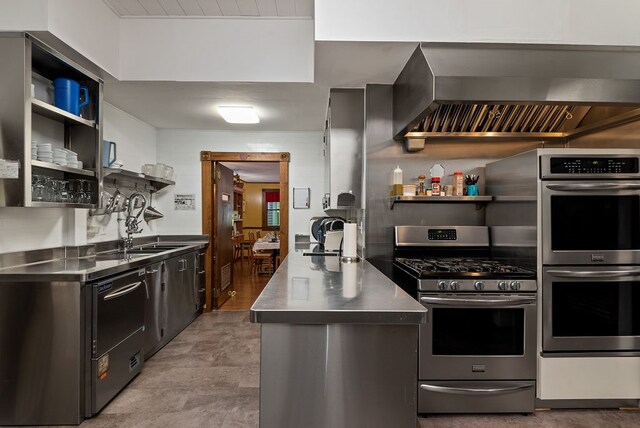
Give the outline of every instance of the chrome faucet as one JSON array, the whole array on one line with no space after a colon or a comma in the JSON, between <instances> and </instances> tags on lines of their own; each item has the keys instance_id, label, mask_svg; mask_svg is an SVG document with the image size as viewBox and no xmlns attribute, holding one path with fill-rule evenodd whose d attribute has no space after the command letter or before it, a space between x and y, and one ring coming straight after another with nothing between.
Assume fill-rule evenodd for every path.
<instances>
[{"instance_id":1,"label":"chrome faucet","mask_svg":"<svg viewBox=\"0 0 640 428\"><path fill-rule=\"evenodd\" d=\"M124 249L125 251L133 247L133 234L141 233L143 229L139 227L142 222L139 218L146 209L146 199L144 195L138 192L133 192L127 200L127 213L125 222L127 237L123 239ZM135 208L135 204L138 198L142 198L142 206L136 215L132 215Z\"/></svg>"}]
</instances>

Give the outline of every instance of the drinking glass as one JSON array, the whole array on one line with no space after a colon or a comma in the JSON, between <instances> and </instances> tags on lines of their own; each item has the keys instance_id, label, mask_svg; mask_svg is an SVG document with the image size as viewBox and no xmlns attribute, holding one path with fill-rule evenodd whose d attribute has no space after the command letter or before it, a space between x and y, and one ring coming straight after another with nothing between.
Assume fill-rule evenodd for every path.
<instances>
[{"instance_id":1,"label":"drinking glass","mask_svg":"<svg viewBox=\"0 0 640 428\"><path fill-rule=\"evenodd\" d=\"M43 176L34 174L32 177L32 200L37 201L41 201L44 199L45 189L45 181Z\"/></svg>"},{"instance_id":2,"label":"drinking glass","mask_svg":"<svg viewBox=\"0 0 640 428\"><path fill-rule=\"evenodd\" d=\"M89 204L93 203L92 202L92 198L94 185L94 182L90 180L81 180L82 184L82 203Z\"/></svg>"},{"instance_id":3,"label":"drinking glass","mask_svg":"<svg viewBox=\"0 0 640 428\"><path fill-rule=\"evenodd\" d=\"M55 201L55 188L56 186L55 181L52 177L45 176L44 179L45 190L44 193L44 201L53 202Z\"/></svg>"},{"instance_id":4,"label":"drinking glass","mask_svg":"<svg viewBox=\"0 0 640 428\"><path fill-rule=\"evenodd\" d=\"M68 188L69 183L68 181L60 180L58 185L59 187L58 192L59 190L58 198L59 202L66 203L72 202L74 201L70 201L69 194L69 186Z\"/></svg>"}]
</instances>

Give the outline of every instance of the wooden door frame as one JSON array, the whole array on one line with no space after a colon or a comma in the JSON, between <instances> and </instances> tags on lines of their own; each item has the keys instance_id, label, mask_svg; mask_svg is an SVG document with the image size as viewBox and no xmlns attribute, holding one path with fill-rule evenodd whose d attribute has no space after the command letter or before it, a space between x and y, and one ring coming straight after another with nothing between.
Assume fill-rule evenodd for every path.
<instances>
[{"instance_id":1,"label":"wooden door frame","mask_svg":"<svg viewBox=\"0 0 640 428\"><path fill-rule=\"evenodd\" d=\"M213 209L213 187L214 183L213 168L213 162L279 162L280 215L280 231L281 235L280 246L280 254L283 259L288 253L289 221L289 172L290 152L222 152L200 151L202 175L202 233L209 236L209 243L206 253L205 313L213 310L213 256L216 244L213 239L214 222Z\"/></svg>"}]
</instances>

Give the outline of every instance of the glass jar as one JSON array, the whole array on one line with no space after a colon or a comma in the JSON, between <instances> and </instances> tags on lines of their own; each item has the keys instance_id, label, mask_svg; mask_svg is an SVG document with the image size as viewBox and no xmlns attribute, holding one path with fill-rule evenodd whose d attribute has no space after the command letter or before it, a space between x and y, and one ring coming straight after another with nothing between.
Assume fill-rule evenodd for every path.
<instances>
[{"instance_id":1,"label":"glass jar","mask_svg":"<svg viewBox=\"0 0 640 428\"><path fill-rule=\"evenodd\" d=\"M419 175L418 178L417 195L422 196L426 195L426 185L425 181L426 177L425 175Z\"/></svg>"},{"instance_id":2,"label":"glass jar","mask_svg":"<svg viewBox=\"0 0 640 428\"><path fill-rule=\"evenodd\" d=\"M463 196L464 192L464 176L462 172L460 171L456 171L455 173L454 171L453 182L453 196Z\"/></svg>"},{"instance_id":3,"label":"glass jar","mask_svg":"<svg viewBox=\"0 0 640 428\"><path fill-rule=\"evenodd\" d=\"M431 185L432 191L433 196L439 196L440 194L440 177L432 177L431 181Z\"/></svg>"}]
</instances>

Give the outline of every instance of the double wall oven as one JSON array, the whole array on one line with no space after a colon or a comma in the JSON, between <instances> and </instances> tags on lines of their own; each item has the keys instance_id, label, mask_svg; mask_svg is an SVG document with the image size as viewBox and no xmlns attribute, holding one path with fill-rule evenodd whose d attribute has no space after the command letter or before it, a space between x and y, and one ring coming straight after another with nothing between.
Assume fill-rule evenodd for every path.
<instances>
[{"instance_id":1,"label":"double wall oven","mask_svg":"<svg viewBox=\"0 0 640 428\"><path fill-rule=\"evenodd\" d=\"M608 154L572 150L559 154L544 154L540 156L542 239L543 352L547 353L612 352L640 352L640 155L630 151Z\"/></svg>"},{"instance_id":2,"label":"double wall oven","mask_svg":"<svg viewBox=\"0 0 640 428\"><path fill-rule=\"evenodd\" d=\"M418 395L418 409L419 413L532 412L534 408L536 364L536 281L534 272L490 260L488 227L483 226L447 227L395 226L395 255L394 262L396 282L417 298L428 310L426 324L420 326Z\"/></svg>"}]
</instances>

